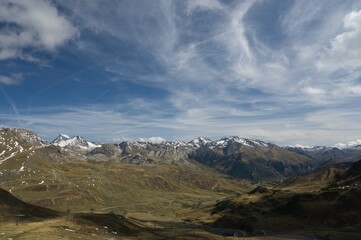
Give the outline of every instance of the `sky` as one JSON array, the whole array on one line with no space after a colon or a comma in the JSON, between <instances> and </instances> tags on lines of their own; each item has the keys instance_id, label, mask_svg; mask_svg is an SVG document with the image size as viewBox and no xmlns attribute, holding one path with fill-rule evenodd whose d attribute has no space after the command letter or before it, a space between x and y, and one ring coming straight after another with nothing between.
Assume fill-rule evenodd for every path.
<instances>
[{"instance_id":1,"label":"sky","mask_svg":"<svg viewBox=\"0 0 361 240\"><path fill-rule=\"evenodd\" d=\"M60 133L83 136L89 140L105 142L119 142L125 140L143 140L156 141L181 139L188 141L200 135L214 139L229 135L263 140L282 145L331 145L361 140L361 1L339 0L252 0L248 1L214 0L123 0L1 0L0 5L0 127L22 127L36 132L41 137L50 141Z\"/></svg>"}]
</instances>

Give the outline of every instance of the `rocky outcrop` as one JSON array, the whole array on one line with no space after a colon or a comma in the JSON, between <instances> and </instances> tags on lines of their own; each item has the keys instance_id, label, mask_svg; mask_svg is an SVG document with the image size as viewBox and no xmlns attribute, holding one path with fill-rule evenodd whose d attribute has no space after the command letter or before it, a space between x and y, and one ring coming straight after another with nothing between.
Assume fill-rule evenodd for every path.
<instances>
[{"instance_id":1,"label":"rocky outcrop","mask_svg":"<svg viewBox=\"0 0 361 240\"><path fill-rule=\"evenodd\" d=\"M149 143L141 142L123 142L118 146L122 152L121 157L121 161L126 163L137 164L144 165L142 164L171 163L184 163L188 164L189 157L186 150L184 146L176 146L168 143L158 144Z\"/></svg>"},{"instance_id":2,"label":"rocky outcrop","mask_svg":"<svg viewBox=\"0 0 361 240\"><path fill-rule=\"evenodd\" d=\"M96 155L100 154L105 156L108 157L119 157L122 151L118 147L118 145L114 144L103 144L99 147L97 147L92 150L91 149L90 155Z\"/></svg>"}]
</instances>

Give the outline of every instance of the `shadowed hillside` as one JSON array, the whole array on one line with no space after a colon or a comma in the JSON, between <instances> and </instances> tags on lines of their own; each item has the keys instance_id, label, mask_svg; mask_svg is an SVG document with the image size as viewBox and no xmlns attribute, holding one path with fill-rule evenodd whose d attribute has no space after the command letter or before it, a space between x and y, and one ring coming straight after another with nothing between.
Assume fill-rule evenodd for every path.
<instances>
[{"instance_id":1,"label":"shadowed hillside","mask_svg":"<svg viewBox=\"0 0 361 240\"><path fill-rule=\"evenodd\" d=\"M0 189L0 221L11 219L15 219L15 214L20 214L25 215L21 218L27 219L31 219L35 218L44 219L56 217L60 216L60 213L56 211L41 207L30 204L18 199L8 192L3 189Z\"/></svg>"},{"instance_id":2,"label":"shadowed hillside","mask_svg":"<svg viewBox=\"0 0 361 240\"><path fill-rule=\"evenodd\" d=\"M283 183L277 187L258 187L248 193L233 197L220 201L212 207L208 208L210 215L206 218L200 218L199 220L218 228L237 229L244 231L252 235L258 235L280 233L288 233L292 232L299 233L322 239L357 239L361 237L361 211L361 183L361 161L357 161L347 170L338 169L331 167L325 170L323 168L316 172L304 176L286 180L287 187L282 187ZM199 210L204 213L207 209ZM201 213L197 214L201 217Z\"/></svg>"}]
</instances>

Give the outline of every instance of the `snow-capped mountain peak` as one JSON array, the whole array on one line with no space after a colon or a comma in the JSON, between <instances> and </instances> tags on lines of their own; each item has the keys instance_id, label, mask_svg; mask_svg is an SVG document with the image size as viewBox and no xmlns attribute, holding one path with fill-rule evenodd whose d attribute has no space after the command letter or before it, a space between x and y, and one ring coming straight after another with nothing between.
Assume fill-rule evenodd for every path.
<instances>
[{"instance_id":1,"label":"snow-capped mountain peak","mask_svg":"<svg viewBox=\"0 0 361 240\"><path fill-rule=\"evenodd\" d=\"M204 137L199 137L194 139L188 143L189 146L198 148L203 145L207 145L205 144L209 143L213 141L209 139Z\"/></svg>"},{"instance_id":2,"label":"snow-capped mountain peak","mask_svg":"<svg viewBox=\"0 0 361 240\"><path fill-rule=\"evenodd\" d=\"M51 143L54 145L56 145L63 148L75 148L83 150L91 150L97 147L99 147L99 145L93 143L85 140L84 138L80 136L76 136L72 137L72 138L65 134L61 134Z\"/></svg>"},{"instance_id":3,"label":"snow-capped mountain peak","mask_svg":"<svg viewBox=\"0 0 361 240\"><path fill-rule=\"evenodd\" d=\"M53 141L52 143L54 144L55 143L61 143L63 141L69 140L70 138L68 135L64 134L59 134Z\"/></svg>"}]
</instances>

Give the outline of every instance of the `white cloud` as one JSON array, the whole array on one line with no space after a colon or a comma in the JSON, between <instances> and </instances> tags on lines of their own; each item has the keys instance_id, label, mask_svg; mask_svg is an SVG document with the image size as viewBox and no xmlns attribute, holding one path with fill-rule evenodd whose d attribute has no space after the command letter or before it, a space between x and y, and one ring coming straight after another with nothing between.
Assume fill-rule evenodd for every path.
<instances>
[{"instance_id":1,"label":"white cloud","mask_svg":"<svg viewBox=\"0 0 361 240\"><path fill-rule=\"evenodd\" d=\"M20 82L23 78L23 75L18 73L16 74L11 74L10 76L6 76L0 75L0 84L10 85L14 85L20 83Z\"/></svg>"},{"instance_id":2,"label":"white cloud","mask_svg":"<svg viewBox=\"0 0 361 240\"><path fill-rule=\"evenodd\" d=\"M188 0L187 3L187 13L190 14L191 14L196 11L213 10L220 10L224 9L223 5L217 0Z\"/></svg>"},{"instance_id":3,"label":"white cloud","mask_svg":"<svg viewBox=\"0 0 361 240\"><path fill-rule=\"evenodd\" d=\"M65 17L60 15L54 5L53 6L49 0L6 0L0 2L0 21L4 24L0 31L0 60L19 57L26 60L23 56L23 49L31 47L39 49L44 49L48 51L53 51L60 46L73 37L77 35L77 30Z\"/></svg>"},{"instance_id":4,"label":"white cloud","mask_svg":"<svg viewBox=\"0 0 361 240\"><path fill-rule=\"evenodd\" d=\"M342 149L345 148L355 147L356 146L361 145L361 141L359 138L358 140L352 141L350 141L346 143L338 143L334 145L334 147Z\"/></svg>"},{"instance_id":5,"label":"white cloud","mask_svg":"<svg viewBox=\"0 0 361 240\"><path fill-rule=\"evenodd\" d=\"M138 140L142 142L157 143L161 143L165 141L165 139L161 137L150 137L148 138L141 138Z\"/></svg>"},{"instance_id":6,"label":"white cloud","mask_svg":"<svg viewBox=\"0 0 361 240\"><path fill-rule=\"evenodd\" d=\"M360 68L361 66L361 10L357 11L353 11L349 13L344 17L343 22L343 32L339 34L330 41L330 47L326 48L326 52L325 55L318 64L320 68L331 68L335 69L342 68Z\"/></svg>"},{"instance_id":7,"label":"white cloud","mask_svg":"<svg viewBox=\"0 0 361 240\"><path fill-rule=\"evenodd\" d=\"M323 96L326 92L326 91L322 89L309 86L305 86L303 89L302 87L302 91L309 95L314 96L319 96L317 97Z\"/></svg>"},{"instance_id":8,"label":"white cloud","mask_svg":"<svg viewBox=\"0 0 361 240\"><path fill-rule=\"evenodd\" d=\"M348 92L352 95L359 96L361 96L361 86L350 86L348 87L347 88Z\"/></svg>"}]
</instances>

